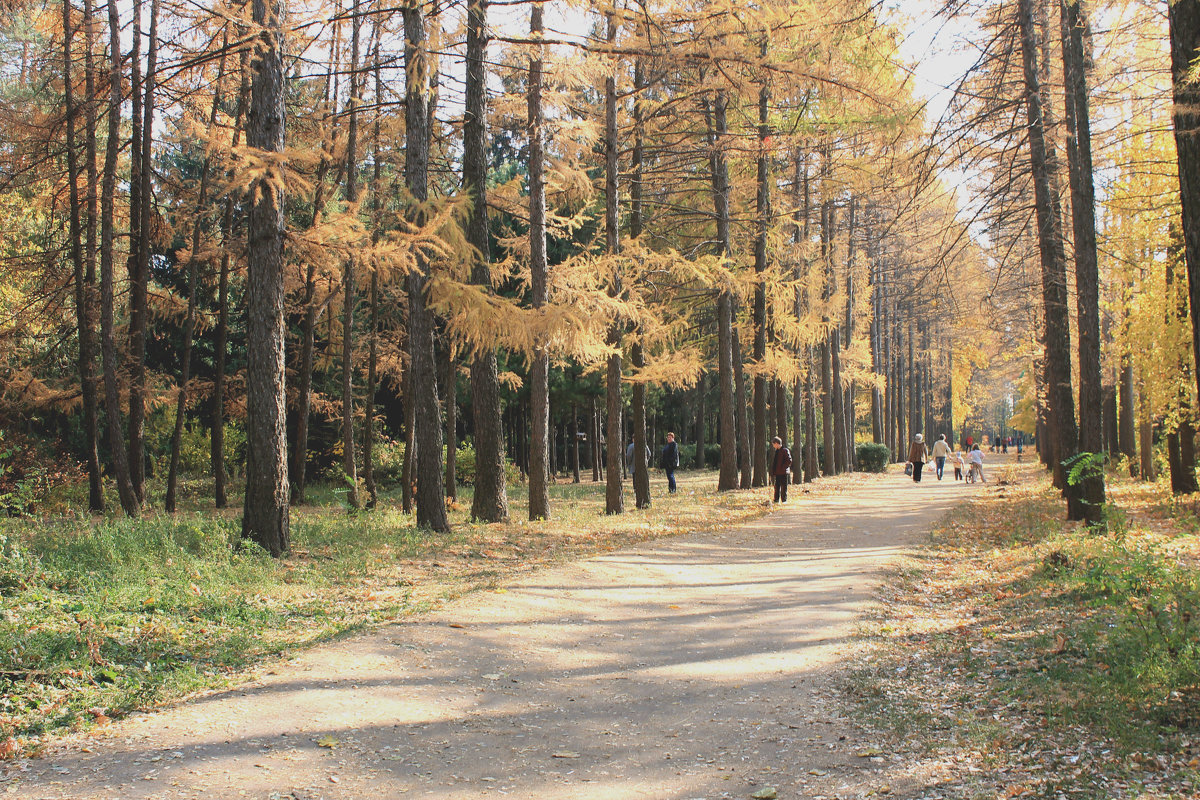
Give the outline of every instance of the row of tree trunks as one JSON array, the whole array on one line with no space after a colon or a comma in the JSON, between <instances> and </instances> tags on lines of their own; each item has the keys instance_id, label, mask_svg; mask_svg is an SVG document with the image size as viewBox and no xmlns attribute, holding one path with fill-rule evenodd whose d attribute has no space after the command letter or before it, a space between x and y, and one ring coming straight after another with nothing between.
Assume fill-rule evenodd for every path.
<instances>
[{"instance_id":1,"label":"row of tree trunks","mask_svg":"<svg viewBox=\"0 0 1200 800\"><path fill-rule=\"evenodd\" d=\"M77 363L83 404L85 444L85 461L89 482L89 510L101 513L105 508L98 444L98 399L95 369L96 349L95 324L95 277L94 259L85 261L79 187L80 177L76 139L76 119L79 109L74 100L72 47L74 30L70 0L63 0L64 59L63 70L66 146L69 188L69 251L73 269L75 306L78 330L79 350ZM94 173L94 124L85 128L87 170ZM94 206L94 183L88 181L87 188L89 206ZM90 64L91 39L89 26L88 42L89 64L85 81L92 84ZM89 219L90 237L94 235L94 214ZM94 99L89 92L85 102L90 110ZM89 237L88 248L94 251L94 244Z\"/></svg>"}]
</instances>

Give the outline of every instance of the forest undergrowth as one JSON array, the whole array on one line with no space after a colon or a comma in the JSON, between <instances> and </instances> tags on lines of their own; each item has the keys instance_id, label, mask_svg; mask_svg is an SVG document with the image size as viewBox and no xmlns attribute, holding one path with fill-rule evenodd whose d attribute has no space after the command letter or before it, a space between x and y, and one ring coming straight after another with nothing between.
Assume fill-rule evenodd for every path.
<instances>
[{"instance_id":1,"label":"forest undergrowth","mask_svg":"<svg viewBox=\"0 0 1200 800\"><path fill-rule=\"evenodd\" d=\"M855 666L845 688L863 723L889 738L910 763L922 763L926 798L1193 798L1200 793L1200 527L1200 500L1171 498L1169 485L1138 483L1110 474L1110 503L1102 529L1064 521L1060 498L1038 466L1026 463L999 470L987 491L950 514L921 549L895 569L863 634L873 644Z\"/></svg>"},{"instance_id":2,"label":"forest undergrowth","mask_svg":"<svg viewBox=\"0 0 1200 800\"><path fill-rule=\"evenodd\" d=\"M434 608L446 600L477 589L504 590L499 583L544 564L610 550L650 538L732 525L765 514L770 506L765 490L716 493L713 474L680 472L680 491L671 497L657 491L652 508L604 516L604 483L552 484L553 520L524 522L524 485L509 487L514 512L508 523L471 524L469 486L450 507L453 530L448 536L421 531L399 509L399 496L381 495L379 509L350 515L331 492L312 493L321 503L292 509L292 553L279 561L241 539L237 513L149 514L140 519L62 515L2 521L0 532L0 758L31 754L55 734L103 724L132 710L149 708L200 690L229 684L263 661L349 632Z\"/></svg>"}]
</instances>

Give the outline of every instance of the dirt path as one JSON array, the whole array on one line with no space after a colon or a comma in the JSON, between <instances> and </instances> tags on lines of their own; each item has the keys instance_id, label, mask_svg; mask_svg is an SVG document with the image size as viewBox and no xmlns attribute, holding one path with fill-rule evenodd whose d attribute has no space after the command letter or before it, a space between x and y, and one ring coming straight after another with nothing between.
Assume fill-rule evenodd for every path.
<instances>
[{"instance_id":1,"label":"dirt path","mask_svg":"<svg viewBox=\"0 0 1200 800\"><path fill-rule=\"evenodd\" d=\"M858 757L866 746L839 712L830 686L880 568L929 527L934 517L977 488L927 480L918 486L896 472L847 478L845 492L821 498L803 497L760 521L731 530L664 540L535 574L498 591L468 596L433 614L305 653L247 685L198 698L167 711L130 718L39 759L7 766L10 778L0 789L18 798L294 798L298 800L412 797L621 798L739 798L770 785L781 797L858 796L891 788L896 796L907 790L885 757Z\"/></svg>"}]
</instances>

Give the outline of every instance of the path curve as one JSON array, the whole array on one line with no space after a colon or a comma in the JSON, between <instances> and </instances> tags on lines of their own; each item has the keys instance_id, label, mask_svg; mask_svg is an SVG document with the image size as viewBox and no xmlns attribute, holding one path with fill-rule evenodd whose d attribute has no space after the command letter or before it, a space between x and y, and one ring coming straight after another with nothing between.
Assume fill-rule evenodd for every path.
<instances>
[{"instance_id":1,"label":"path curve","mask_svg":"<svg viewBox=\"0 0 1200 800\"><path fill-rule=\"evenodd\" d=\"M247 685L203 696L158 713L134 716L10 772L7 793L18 798L253 798L327 800L409 797L622 798L738 798L771 785L782 799L880 785L887 780L887 759L857 757L852 725L839 715L831 686L883 566L921 536L943 511L978 489L949 481L915 484L896 471L880 476L846 476L843 489L820 497L793 496L792 502L763 519L722 531L671 538L536 573L498 591L469 595L437 611L372 633L307 651Z\"/></svg>"}]
</instances>

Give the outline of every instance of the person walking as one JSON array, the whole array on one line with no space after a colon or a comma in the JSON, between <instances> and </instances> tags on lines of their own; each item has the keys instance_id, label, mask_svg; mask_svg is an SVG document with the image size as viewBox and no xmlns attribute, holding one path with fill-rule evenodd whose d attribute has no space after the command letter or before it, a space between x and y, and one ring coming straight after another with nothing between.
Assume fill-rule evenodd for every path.
<instances>
[{"instance_id":1,"label":"person walking","mask_svg":"<svg viewBox=\"0 0 1200 800\"><path fill-rule=\"evenodd\" d=\"M774 450L771 472L774 483L774 503L787 502L787 491L790 480L790 470L793 462L791 452L783 443L782 439L777 436L772 439L772 446Z\"/></svg>"},{"instance_id":2,"label":"person walking","mask_svg":"<svg viewBox=\"0 0 1200 800\"><path fill-rule=\"evenodd\" d=\"M929 451L925 444L921 433L916 433L911 445L908 460L912 465L912 476L914 482L920 482L922 478L922 472L924 464L929 460Z\"/></svg>"},{"instance_id":3,"label":"person walking","mask_svg":"<svg viewBox=\"0 0 1200 800\"><path fill-rule=\"evenodd\" d=\"M945 463L947 458L951 453L951 449L946 440L946 434L941 434L932 449L932 454L934 461L937 480L942 480L943 476Z\"/></svg>"},{"instance_id":4,"label":"person walking","mask_svg":"<svg viewBox=\"0 0 1200 800\"><path fill-rule=\"evenodd\" d=\"M661 467L667 473L669 493L674 494L677 489L675 476L675 472L679 465L679 452L674 432L667 432L667 443L663 448L661 452Z\"/></svg>"}]
</instances>

